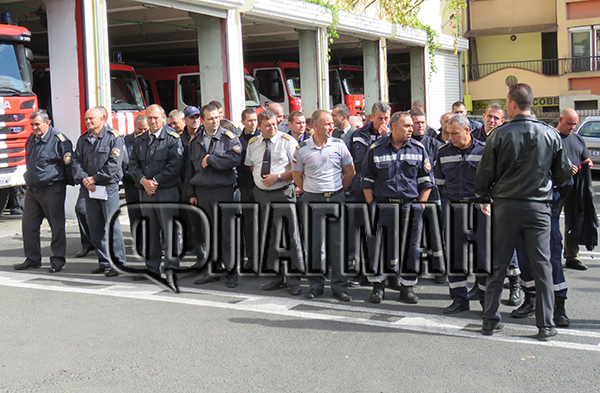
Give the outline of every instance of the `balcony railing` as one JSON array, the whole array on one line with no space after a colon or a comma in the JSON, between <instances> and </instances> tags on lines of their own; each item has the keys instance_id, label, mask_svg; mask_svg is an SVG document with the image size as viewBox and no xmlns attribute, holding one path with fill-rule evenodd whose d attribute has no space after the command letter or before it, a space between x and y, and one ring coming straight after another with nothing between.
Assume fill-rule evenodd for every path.
<instances>
[{"instance_id":1,"label":"balcony railing","mask_svg":"<svg viewBox=\"0 0 600 393\"><path fill-rule=\"evenodd\" d=\"M502 69L512 67L530 70L544 75L553 76L563 75L567 73L594 71L600 71L600 56L593 56L589 57L583 57L554 59L492 63L474 64L466 65L468 78L470 80L476 80L482 78L491 73Z\"/></svg>"}]
</instances>

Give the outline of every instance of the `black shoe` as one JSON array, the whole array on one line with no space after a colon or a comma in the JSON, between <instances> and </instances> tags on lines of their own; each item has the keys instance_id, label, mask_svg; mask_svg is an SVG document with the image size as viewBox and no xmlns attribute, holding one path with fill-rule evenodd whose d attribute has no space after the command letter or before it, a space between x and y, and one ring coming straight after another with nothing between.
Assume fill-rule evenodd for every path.
<instances>
[{"instance_id":1,"label":"black shoe","mask_svg":"<svg viewBox=\"0 0 600 393\"><path fill-rule=\"evenodd\" d=\"M386 286L387 288L399 291L403 290L402 289L402 285L398 283L398 281L396 277L391 277L393 278L388 278L388 281Z\"/></svg>"},{"instance_id":2,"label":"black shoe","mask_svg":"<svg viewBox=\"0 0 600 393\"><path fill-rule=\"evenodd\" d=\"M102 264L103 265L100 265L90 273L94 274L100 274L105 272L107 268L107 266Z\"/></svg>"},{"instance_id":3,"label":"black shoe","mask_svg":"<svg viewBox=\"0 0 600 393\"><path fill-rule=\"evenodd\" d=\"M236 288L238 285L238 276L236 275L232 275L226 277L227 284L226 284L228 288Z\"/></svg>"},{"instance_id":4,"label":"black shoe","mask_svg":"<svg viewBox=\"0 0 600 393\"><path fill-rule=\"evenodd\" d=\"M105 274L106 277L114 277L119 275L119 272L115 269L114 268L110 268Z\"/></svg>"},{"instance_id":5,"label":"black shoe","mask_svg":"<svg viewBox=\"0 0 600 393\"><path fill-rule=\"evenodd\" d=\"M517 306L521 303L521 299L520 290L521 290L520 277L518 276L508 276L510 286L509 288L510 290L508 304L513 306Z\"/></svg>"},{"instance_id":6,"label":"black shoe","mask_svg":"<svg viewBox=\"0 0 600 393\"><path fill-rule=\"evenodd\" d=\"M439 284L445 284L446 282L446 277L443 275L436 275L434 278L434 283Z\"/></svg>"},{"instance_id":7,"label":"black shoe","mask_svg":"<svg viewBox=\"0 0 600 393\"><path fill-rule=\"evenodd\" d=\"M358 287L361 285L360 280L360 275L357 275L348 281L348 287Z\"/></svg>"},{"instance_id":8,"label":"black shoe","mask_svg":"<svg viewBox=\"0 0 600 393\"><path fill-rule=\"evenodd\" d=\"M93 246L92 248L83 248L77 253L75 255L76 258L79 258L87 256L90 252L94 251L94 250Z\"/></svg>"},{"instance_id":9,"label":"black shoe","mask_svg":"<svg viewBox=\"0 0 600 393\"><path fill-rule=\"evenodd\" d=\"M541 327L538 332L537 338L541 341L549 341L550 338L555 336L558 334L555 328L551 327Z\"/></svg>"},{"instance_id":10,"label":"black shoe","mask_svg":"<svg viewBox=\"0 0 600 393\"><path fill-rule=\"evenodd\" d=\"M333 297L334 297L341 301L348 302L352 300L352 297L346 292L338 292L334 291L333 293Z\"/></svg>"},{"instance_id":11,"label":"black shoe","mask_svg":"<svg viewBox=\"0 0 600 393\"><path fill-rule=\"evenodd\" d=\"M324 294L324 290L323 289L319 290L315 289L310 289L308 293L305 296L306 299L314 299Z\"/></svg>"},{"instance_id":12,"label":"black shoe","mask_svg":"<svg viewBox=\"0 0 600 393\"><path fill-rule=\"evenodd\" d=\"M525 292L525 299L523 303L520 307L516 309L511 312L511 317L516 318L525 318L530 316L534 314L535 312L536 295Z\"/></svg>"},{"instance_id":13,"label":"black shoe","mask_svg":"<svg viewBox=\"0 0 600 393\"><path fill-rule=\"evenodd\" d=\"M554 318L554 323L559 327L570 327L570 321L566 314L565 307L565 298L555 297Z\"/></svg>"},{"instance_id":14,"label":"black shoe","mask_svg":"<svg viewBox=\"0 0 600 393\"><path fill-rule=\"evenodd\" d=\"M474 301L479 299L479 289L476 282L475 282L473 287L467 294L470 301Z\"/></svg>"},{"instance_id":15,"label":"black shoe","mask_svg":"<svg viewBox=\"0 0 600 393\"><path fill-rule=\"evenodd\" d=\"M490 336L494 334L495 331L499 331L503 329L504 327L504 323L500 322L486 321L484 321L482 327L481 333L484 335Z\"/></svg>"},{"instance_id":16,"label":"black shoe","mask_svg":"<svg viewBox=\"0 0 600 393\"><path fill-rule=\"evenodd\" d=\"M30 263L26 261L20 264L12 266L16 270L23 270L40 268L41 267L41 263L39 264L30 264Z\"/></svg>"},{"instance_id":17,"label":"black shoe","mask_svg":"<svg viewBox=\"0 0 600 393\"><path fill-rule=\"evenodd\" d=\"M403 285L402 284L400 293L399 298L400 301L409 304L417 304L419 299L417 295L414 293L413 286L407 286Z\"/></svg>"},{"instance_id":18,"label":"black shoe","mask_svg":"<svg viewBox=\"0 0 600 393\"><path fill-rule=\"evenodd\" d=\"M197 285L201 285L214 282L218 282L220 281L220 277L213 277L207 274L205 274L205 275L198 279L193 282L193 283Z\"/></svg>"},{"instance_id":19,"label":"black shoe","mask_svg":"<svg viewBox=\"0 0 600 393\"><path fill-rule=\"evenodd\" d=\"M469 304L464 305L454 301L451 305L443 309L443 313L446 314L455 314L463 311L467 311L471 310Z\"/></svg>"},{"instance_id":20,"label":"black shoe","mask_svg":"<svg viewBox=\"0 0 600 393\"><path fill-rule=\"evenodd\" d=\"M380 302L385 299L385 286L383 283L379 283L375 282L373 286L373 290L369 298L369 302L376 304L382 303Z\"/></svg>"},{"instance_id":21,"label":"black shoe","mask_svg":"<svg viewBox=\"0 0 600 393\"><path fill-rule=\"evenodd\" d=\"M567 259L565 265L566 268L577 270L586 270L589 268L578 259Z\"/></svg>"},{"instance_id":22,"label":"black shoe","mask_svg":"<svg viewBox=\"0 0 600 393\"><path fill-rule=\"evenodd\" d=\"M56 273L61 271L63 267L59 265L52 265L50 269L49 268L49 273Z\"/></svg>"},{"instance_id":23,"label":"black shoe","mask_svg":"<svg viewBox=\"0 0 600 393\"><path fill-rule=\"evenodd\" d=\"M302 291L300 286L299 284L295 284L290 287L290 295L297 296L297 295L301 295Z\"/></svg>"},{"instance_id":24,"label":"black shoe","mask_svg":"<svg viewBox=\"0 0 600 393\"><path fill-rule=\"evenodd\" d=\"M289 286L283 281L274 281L270 283L263 286L262 289L266 291L271 291L286 288Z\"/></svg>"}]
</instances>

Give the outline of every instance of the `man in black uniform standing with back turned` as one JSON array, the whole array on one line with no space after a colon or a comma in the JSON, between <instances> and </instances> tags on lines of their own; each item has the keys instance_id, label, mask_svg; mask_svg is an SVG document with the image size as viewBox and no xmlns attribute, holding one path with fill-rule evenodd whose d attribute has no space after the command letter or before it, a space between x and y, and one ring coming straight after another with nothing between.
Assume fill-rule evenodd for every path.
<instances>
[{"instance_id":1,"label":"man in black uniform standing with back turned","mask_svg":"<svg viewBox=\"0 0 600 393\"><path fill-rule=\"evenodd\" d=\"M493 198L493 254L492 273L487 279L482 334L491 335L504 327L498 311L504 278L516 244L517 238L520 232L525 241L536 286L536 324L539 331L537 338L544 342L557 334L553 320L554 299L550 250L551 205L553 184L559 187L566 185L571 180L571 164L563 147L560 137L554 129L536 120L530 112L533 101L533 92L528 84L518 83L510 87L506 101L507 113L510 123L498 127L488 138L475 178L475 194L481 198Z\"/></svg>"},{"instance_id":2,"label":"man in black uniform standing with back turned","mask_svg":"<svg viewBox=\"0 0 600 393\"><path fill-rule=\"evenodd\" d=\"M33 131L26 143L26 162L27 170L24 177L28 186L25 201L22 222L24 252L26 259L24 263L14 266L15 271L41 267L40 227L43 217L47 218L52 231L51 248L53 254L50 258L51 266L49 272L54 273L61 271L65 264L66 241L65 224L65 204L66 184L71 177L71 170L72 144L70 140L50 126L50 121L46 110L39 110L32 114L30 120Z\"/></svg>"}]
</instances>

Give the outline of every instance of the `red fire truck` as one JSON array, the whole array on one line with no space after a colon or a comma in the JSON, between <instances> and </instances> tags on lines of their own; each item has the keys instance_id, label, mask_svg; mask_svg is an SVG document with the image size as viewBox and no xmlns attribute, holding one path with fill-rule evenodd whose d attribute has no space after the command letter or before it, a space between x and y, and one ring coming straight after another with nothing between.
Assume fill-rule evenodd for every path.
<instances>
[{"instance_id":1,"label":"red fire truck","mask_svg":"<svg viewBox=\"0 0 600 393\"><path fill-rule=\"evenodd\" d=\"M159 104L164 108L167 114L174 109L185 110L186 107L191 105L200 107L202 102L200 89L199 66L180 66L178 67L161 67L138 69L136 71L147 96L147 101ZM245 70L244 90L245 92L245 107L257 109L260 107L258 92L254 83L254 78ZM227 84L224 85L225 99L224 105L225 111L225 117L230 120Z\"/></svg>"},{"instance_id":2,"label":"red fire truck","mask_svg":"<svg viewBox=\"0 0 600 393\"><path fill-rule=\"evenodd\" d=\"M283 107L286 115L293 111L302 111L300 79L300 67L298 63L290 62L263 62L246 64L250 72L258 81L261 106L267 106L273 102L280 103ZM330 103L332 107L342 102L348 106L352 115L364 115L364 80L362 67L343 65L330 65L329 72Z\"/></svg>"},{"instance_id":3,"label":"red fire truck","mask_svg":"<svg viewBox=\"0 0 600 393\"><path fill-rule=\"evenodd\" d=\"M38 109L37 97L32 90L32 72L30 62L33 58L33 54L30 49L25 47L24 43L29 42L31 34L26 28L11 25L10 14L4 13L1 18L0 31L0 186L0 215L6 206L11 188L25 184L23 176L26 170L25 163L25 144L28 137L31 133L30 118L31 114Z\"/></svg>"},{"instance_id":4,"label":"red fire truck","mask_svg":"<svg viewBox=\"0 0 600 393\"><path fill-rule=\"evenodd\" d=\"M134 68L128 65L120 63L110 63L111 95L112 127L125 135L133 132L135 127L135 119L138 114L145 114L146 105ZM52 112L52 108L50 84L50 70L48 64L36 64L33 71L34 89L38 97L40 107ZM82 121L82 133L86 131Z\"/></svg>"}]
</instances>

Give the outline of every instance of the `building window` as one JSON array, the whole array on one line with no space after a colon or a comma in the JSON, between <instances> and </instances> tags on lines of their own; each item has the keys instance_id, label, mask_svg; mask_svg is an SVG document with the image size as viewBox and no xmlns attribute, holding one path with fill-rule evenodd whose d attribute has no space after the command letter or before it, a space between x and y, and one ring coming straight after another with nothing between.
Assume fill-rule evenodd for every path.
<instances>
[{"instance_id":1,"label":"building window","mask_svg":"<svg viewBox=\"0 0 600 393\"><path fill-rule=\"evenodd\" d=\"M575 101L574 104L576 110L597 110L598 108L598 101L596 100L587 100L583 101Z\"/></svg>"},{"instance_id":2,"label":"building window","mask_svg":"<svg viewBox=\"0 0 600 393\"><path fill-rule=\"evenodd\" d=\"M571 72L577 72L599 70L600 68L599 54L600 38L600 25L579 27L569 29L571 44L571 51L572 63Z\"/></svg>"}]
</instances>

